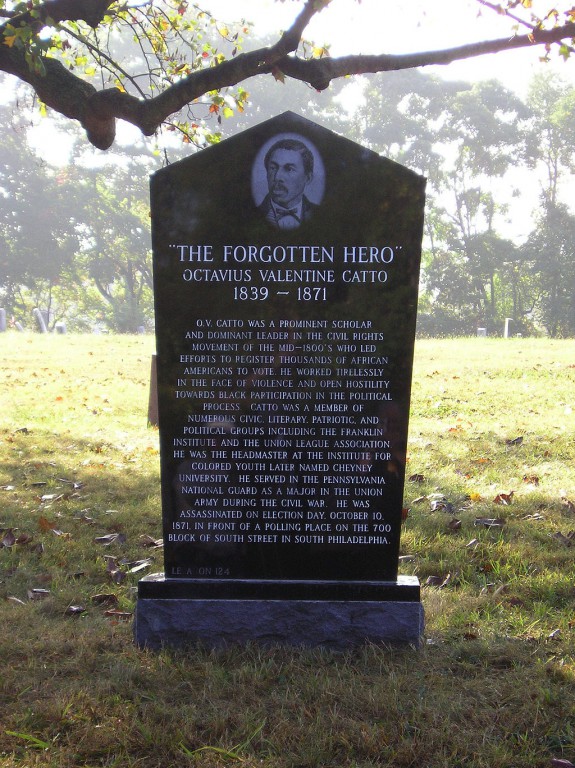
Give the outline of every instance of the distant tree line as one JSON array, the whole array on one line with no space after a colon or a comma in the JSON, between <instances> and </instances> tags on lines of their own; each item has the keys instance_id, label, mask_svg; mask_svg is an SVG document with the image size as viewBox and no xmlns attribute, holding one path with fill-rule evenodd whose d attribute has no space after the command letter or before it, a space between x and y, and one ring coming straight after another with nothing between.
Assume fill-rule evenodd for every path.
<instances>
[{"instance_id":1,"label":"distant tree line","mask_svg":"<svg viewBox=\"0 0 575 768\"><path fill-rule=\"evenodd\" d=\"M500 335L506 318L513 318L512 331L525 334L544 333L554 337L575 337L575 217L570 208L569 180L575 164L575 89L545 71L532 82L524 100L496 81L474 83L448 81L412 69L388 74L384 89L368 77L353 86L353 108L349 107L351 92L345 81L338 81L327 96L310 90L302 102L301 87L256 81L245 110L221 121L211 140L216 141L290 108L425 175L429 181L418 333L429 336L474 334L479 326ZM74 331L98 327L117 332L133 332L140 326L152 327L152 287L147 174L159 167L162 158L149 149L125 150L104 167L94 167L77 157L69 166L54 168L42 162L26 145L26 125L17 125L9 107L0 107L0 194L7 212L0 219L0 303L12 319L29 325L33 307L41 308L52 326L62 320ZM527 224L524 237L510 239L508 221L512 202ZM534 211L523 199L525 177L537 191L539 202ZM191 150L190 145L170 150L172 160Z\"/></svg>"}]
</instances>

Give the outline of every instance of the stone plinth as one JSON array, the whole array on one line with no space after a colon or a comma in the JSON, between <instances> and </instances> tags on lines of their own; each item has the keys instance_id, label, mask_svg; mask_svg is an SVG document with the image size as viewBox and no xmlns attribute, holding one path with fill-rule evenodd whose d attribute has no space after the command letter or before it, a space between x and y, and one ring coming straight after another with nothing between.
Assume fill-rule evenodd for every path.
<instances>
[{"instance_id":1,"label":"stone plinth","mask_svg":"<svg viewBox=\"0 0 575 768\"><path fill-rule=\"evenodd\" d=\"M228 584L167 579L161 574L154 574L140 581L135 628L135 641L140 647L158 648L164 646L173 647L197 643L210 648L219 648L231 644L252 642L265 646L277 645L327 648L340 651L367 643L420 644L424 628L424 613L419 597L419 581L413 577L399 577L396 582L355 584L326 582L308 583L264 583L234 582ZM231 597L219 597L228 586ZM286 599L288 594L297 595L299 599Z\"/></svg>"}]
</instances>

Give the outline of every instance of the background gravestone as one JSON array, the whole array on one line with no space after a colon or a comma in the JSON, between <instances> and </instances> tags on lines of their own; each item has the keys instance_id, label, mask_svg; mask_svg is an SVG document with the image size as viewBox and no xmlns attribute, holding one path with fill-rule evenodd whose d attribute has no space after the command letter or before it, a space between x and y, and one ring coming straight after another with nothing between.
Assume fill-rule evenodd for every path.
<instances>
[{"instance_id":1,"label":"background gravestone","mask_svg":"<svg viewBox=\"0 0 575 768\"><path fill-rule=\"evenodd\" d=\"M156 173L151 184L165 572L140 581L135 640L144 646L202 640L210 644L246 639L345 646L367 639L418 642L423 619L417 579L397 576L424 200L424 180L405 168L290 112ZM267 166L277 157L277 142L286 140L279 148L305 158L305 199L296 211L279 213L269 202Z\"/></svg>"}]
</instances>

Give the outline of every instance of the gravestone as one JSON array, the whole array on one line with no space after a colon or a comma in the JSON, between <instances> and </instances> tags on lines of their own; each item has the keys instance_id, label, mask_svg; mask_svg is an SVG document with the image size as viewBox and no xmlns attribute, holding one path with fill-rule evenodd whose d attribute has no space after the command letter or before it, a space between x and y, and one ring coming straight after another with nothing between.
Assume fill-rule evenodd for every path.
<instances>
[{"instance_id":1,"label":"gravestone","mask_svg":"<svg viewBox=\"0 0 575 768\"><path fill-rule=\"evenodd\" d=\"M40 309L36 308L33 310L33 314L36 321L38 328L39 333L48 333L45 319Z\"/></svg>"},{"instance_id":2,"label":"gravestone","mask_svg":"<svg viewBox=\"0 0 575 768\"><path fill-rule=\"evenodd\" d=\"M424 179L405 168L290 112L284 114L155 173L151 182L164 556L164 571L139 581L135 631L136 643L153 647L199 641L211 646L244 641L348 647L365 641L418 643L424 626L418 579L397 575L424 201Z\"/></svg>"}]
</instances>

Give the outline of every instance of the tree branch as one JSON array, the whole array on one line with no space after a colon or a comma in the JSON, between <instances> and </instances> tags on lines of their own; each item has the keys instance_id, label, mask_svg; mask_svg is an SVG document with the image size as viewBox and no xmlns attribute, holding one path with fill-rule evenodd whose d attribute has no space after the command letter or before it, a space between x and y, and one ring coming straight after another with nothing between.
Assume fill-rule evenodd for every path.
<instances>
[{"instance_id":1,"label":"tree branch","mask_svg":"<svg viewBox=\"0 0 575 768\"><path fill-rule=\"evenodd\" d=\"M49 19L55 24L65 21L84 21L95 30L102 21L108 9L115 0L45 0L44 3L22 13L6 14L9 18L12 25L29 25L32 29L37 30L44 26Z\"/></svg>"},{"instance_id":2,"label":"tree branch","mask_svg":"<svg viewBox=\"0 0 575 768\"><path fill-rule=\"evenodd\" d=\"M0 44L0 69L13 75L30 84L44 103L56 111L81 123L91 143L99 149L108 149L115 139L115 119L122 119L135 125L146 135L151 135L168 117L208 92L235 85L252 77L262 75L278 69L291 78L307 83L319 91L327 88L332 80L345 76L448 64L457 60L537 45L546 45L575 37L575 23L570 23L547 30L534 30L529 34L465 45L448 49L401 55L354 55L342 57L305 60L293 55L309 22L323 6L315 0L306 0L303 9L292 25L274 45L241 54L220 64L195 72L166 88L161 94L149 99L139 98L114 88L97 91L94 86L75 75L54 58L43 58L46 72L44 77L29 69L23 49ZM64 16L80 18L92 25L102 18L112 0L47 0L42 8L50 10L50 15L64 21Z\"/></svg>"},{"instance_id":3,"label":"tree branch","mask_svg":"<svg viewBox=\"0 0 575 768\"><path fill-rule=\"evenodd\" d=\"M435 65L446 65L455 61L522 48L550 44L575 37L575 23L569 23L550 30L535 30L530 34L469 44L447 49L400 55L353 55L337 58L326 58L303 61L294 57L286 57L276 65L288 76L305 82L320 90L326 89L331 81L344 76L400 70Z\"/></svg>"}]
</instances>

